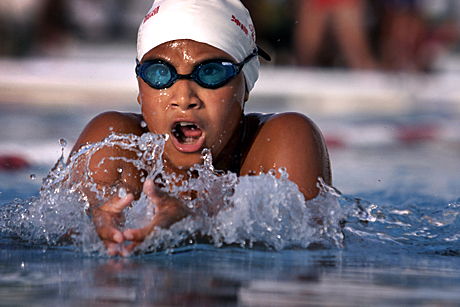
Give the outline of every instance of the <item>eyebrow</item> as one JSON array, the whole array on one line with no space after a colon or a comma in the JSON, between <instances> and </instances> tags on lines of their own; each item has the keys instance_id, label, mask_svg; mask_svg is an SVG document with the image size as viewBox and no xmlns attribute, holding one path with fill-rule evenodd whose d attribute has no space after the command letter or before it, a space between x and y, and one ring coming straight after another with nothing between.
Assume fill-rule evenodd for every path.
<instances>
[{"instance_id":1,"label":"eyebrow","mask_svg":"<svg viewBox=\"0 0 460 307\"><path fill-rule=\"evenodd\" d=\"M231 59L227 58L219 57L211 58L213 57L206 59L205 59L201 61L197 61L197 62L193 64L193 67L196 67L201 64L208 62L216 61L217 62L229 62L235 64L237 63ZM146 62L153 61L161 61L169 64L173 66L174 67L176 67L173 63L169 61L164 58L160 57L151 57L153 58L148 58L141 62L141 64Z\"/></svg>"}]
</instances>

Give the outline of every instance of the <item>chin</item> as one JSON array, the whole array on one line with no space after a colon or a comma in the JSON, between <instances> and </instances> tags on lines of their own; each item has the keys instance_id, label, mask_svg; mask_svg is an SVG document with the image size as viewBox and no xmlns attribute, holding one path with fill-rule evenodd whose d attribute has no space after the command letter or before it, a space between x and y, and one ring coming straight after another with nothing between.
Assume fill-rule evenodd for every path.
<instances>
[{"instance_id":1,"label":"chin","mask_svg":"<svg viewBox=\"0 0 460 307\"><path fill-rule=\"evenodd\" d=\"M185 154L181 153L182 154L175 155L174 157L170 157L166 156L166 160L170 163L173 168L178 170L179 171L187 171L191 169L195 164L203 164L203 160L201 156L201 153Z\"/></svg>"}]
</instances>

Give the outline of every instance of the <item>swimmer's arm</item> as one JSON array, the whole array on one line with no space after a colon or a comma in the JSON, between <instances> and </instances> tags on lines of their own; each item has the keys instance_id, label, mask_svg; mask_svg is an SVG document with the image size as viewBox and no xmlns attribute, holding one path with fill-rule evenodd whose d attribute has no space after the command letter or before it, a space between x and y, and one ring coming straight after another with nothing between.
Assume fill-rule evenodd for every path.
<instances>
[{"instance_id":1,"label":"swimmer's arm","mask_svg":"<svg viewBox=\"0 0 460 307\"><path fill-rule=\"evenodd\" d=\"M139 114L129 113L125 113L110 111L101 114L92 119L83 130L72 148L72 152L77 151L83 144L98 142L102 140L112 132L130 134L141 135L147 131L141 127L142 118Z\"/></svg>"},{"instance_id":2,"label":"swimmer's arm","mask_svg":"<svg viewBox=\"0 0 460 307\"><path fill-rule=\"evenodd\" d=\"M81 180L84 182L96 183L97 190L111 190L115 188L125 187L128 193L135 193L139 194L142 187L140 183L139 172L132 164L126 163L121 159L109 159L115 157L119 157L136 159L135 154L115 146L106 146L94 152L90 152L84 155L74 156L75 162L71 176L77 180ZM140 135L145 132L141 126L142 116L132 113L106 112L97 116L90 121L83 130L74 145L71 152L71 157L84 145L99 142L110 135L111 132L119 133ZM101 204L95 199L91 189L86 189L82 184L84 192L92 206ZM90 171L91 179L87 176L82 176ZM107 198L112 195L105 195Z\"/></svg>"},{"instance_id":3,"label":"swimmer's arm","mask_svg":"<svg viewBox=\"0 0 460 307\"><path fill-rule=\"evenodd\" d=\"M88 212L95 226L98 234L105 244L110 255L122 254L123 250L121 243L125 240L119 226L123 221L123 210L139 195L142 188L139 171L130 163L125 163L122 159L114 160L108 158L117 157L135 158L134 154L116 147L105 147L93 153L76 157L70 180L81 181L80 189L87 198L90 205ZM108 112L95 117L85 128L77 140L71 152L75 152L83 145L101 141L112 132L142 134L143 132L140 126L140 118L135 114L127 114L115 112ZM128 194L124 197L120 198L115 191L123 187ZM100 191L106 191L102 199L92 190L95 188ZM90 177L86 174L91 173Z\"/></svg>"},{"instance_id":4,"label":"swimmer's arm","mask_svg":"<svg viewBox=\"0 0 460 307\"><path fill-rule=\"evenodd\" d=\"M87 210L88 215L96 227L96 231L105 244L109 255L113 256L118 255L123 252L123 244L124 238L122 233L119 229L124 221L123 210L130 205L133 200L138 197L142 188L140 178L143 174L130 163L126 163L123 159L117 160L107 159L107 157L123 157L132 158L125 152L114 147L109 147L100 149L98 151L80 155L76 159L70 176L70 180L80 182L79 189L85 196L90 206ZM119 197L120 188L126 190L126 196Z\"/></svg>"},{"instance_id":5,"label":"swimmer's arm","mask_svg":"<svg viewBox=\"0 0 460 307\"><path fill-rule=\"evenodd\" d=\"M307 201L314 198L320 193L317 185L319 176L323 179L326 184L332 185L330 163L326 145L322 135L318 128L310 119L303 115L296 113L284 113L272 116L262 126L246 158L242 168L241 175L245 174L267 172L271 169L277 170L281 167L285 167L289 175L289 179L298 185L299 189L304 195Z\"/></svg>"}]
</instances>

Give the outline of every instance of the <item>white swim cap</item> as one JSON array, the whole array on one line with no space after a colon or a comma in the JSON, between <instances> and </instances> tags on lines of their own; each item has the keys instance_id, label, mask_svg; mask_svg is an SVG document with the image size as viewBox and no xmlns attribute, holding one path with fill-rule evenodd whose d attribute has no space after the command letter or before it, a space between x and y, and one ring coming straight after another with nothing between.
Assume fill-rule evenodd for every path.
<instances>
[{"instance_id":1,"label":"white swim cap","mask_svg":"<svg viewBox=\"0 0 460 307\"><path fill-rule=\"evenodd\" d=\"M249 12L239 0L154 0L152 7L140 25L138 33L137 52L137 57L140 62L144 55L153 48L169 41L183 39L188 39L208 44L226 52L238 62L242 61L256 48L255 39L255 30ZM252 89L257 79L260 65L258 57L255 57L242 68L248 90ZM262 52L264 59L266 54Z\"/></svg>"}]
</instances>

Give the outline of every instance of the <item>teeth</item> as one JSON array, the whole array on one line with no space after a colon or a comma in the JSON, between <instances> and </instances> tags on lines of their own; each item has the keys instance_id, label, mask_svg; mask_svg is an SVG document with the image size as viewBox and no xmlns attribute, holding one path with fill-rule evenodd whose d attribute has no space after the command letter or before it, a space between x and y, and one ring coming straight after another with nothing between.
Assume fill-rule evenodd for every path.
<instances>
[{"instance_id":1,"label":"teeth","mask_svg":"<svg viewBox=\"0 0 460 307\"><path fill-rule=\"evenodd\" d=\"M200 129L195 123L182 121L183 122L176 122L175 126L172 128L172 132L176 139L177 138L181 143L186 144L193 144L197 141L197 137L191 136L187 136L188 133L191 133L191 131L195 131L198 129Z\"/></svg>"}]
</instances>

